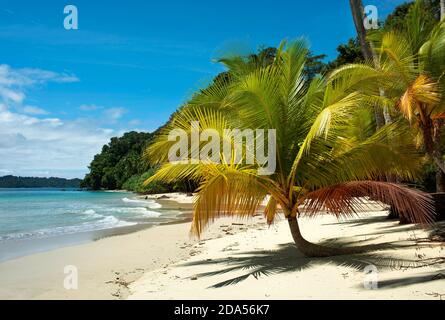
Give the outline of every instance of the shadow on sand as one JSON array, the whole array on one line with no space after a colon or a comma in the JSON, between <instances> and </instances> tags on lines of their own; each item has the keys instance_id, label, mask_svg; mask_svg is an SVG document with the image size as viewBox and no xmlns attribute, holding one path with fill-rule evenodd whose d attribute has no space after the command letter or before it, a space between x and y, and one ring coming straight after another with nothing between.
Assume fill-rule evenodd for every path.
<instances>
[{"instance_id":1,"label":"shadow on sand","mask_svg":"<svg viewBox=\"0 0 445 320\"><path fill-rule=\"evenodd\" d=\"M357 270L362 270L369 265L374 265L380 268L398 269L411 268L417 268L429 265L440 265L445 263L444 258L439 258L435 261L427 260L412 260L396 259L384 256L384 252L380 250L417 246L411 242L411 244L401 243L386 243L379 245L379 251L363 254L340 256L325 258L309 258L302 255L293 244L289 244L281 245L277 250L269 251L256 251L236 253L229 257L220 259L195 261L182 264L182 266L217 265L222 266L219 270L197 274L196 277L209 277L226 274L233 272L243 272L242 276L237 276L214 284L209 288L217 288L236 284L252 276L256 278L278 274L301 271L316 265L333 264L339 266L351 267ZM387 288L443 279L435 273L435 274L400 279L396 279L379 283L379 288L388 287ZM336 240L335 245L340 246L347 244L345 241ZM333 241L329 241L321 244L332 245Z\"/></svg>"}]
</instances>

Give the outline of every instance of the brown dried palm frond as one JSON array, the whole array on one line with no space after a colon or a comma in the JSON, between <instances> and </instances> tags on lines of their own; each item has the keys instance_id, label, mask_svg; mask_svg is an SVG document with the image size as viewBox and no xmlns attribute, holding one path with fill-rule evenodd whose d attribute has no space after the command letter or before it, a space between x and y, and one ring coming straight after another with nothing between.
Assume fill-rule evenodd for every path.
<instances>
[{"instance_id":1,"label":"brown dried palm frond","mask_svg":"<svg viewBox=\"0 0 445 320\"><path fill-rule=\"evenodd\" d=\"M403 115L410 121L413 119L414 115L420 111L420 106L434 106L439 103L441 98L439 88L437 83L425 75L421 74L415 80L407 89L401 98L397 106ZM424 112L429 112L432 110L426 110Z\"/></svg>"},{"instance_id":2,"label":"brown dried palm frond","mask_svg":"<svg viewBox=\"0 0 445 320\"><path fill-rule=\"evenodd\" d=\"M251 217L256 213L262 202L267 194L267 191L261 183L259 178L255 175L254 170L246 168L241 168L222 165L216 165L208 164L206 167L208 171L205 175L205 179L201 183L197 191L194 203L194 213L192 225L192 233L199 236L207 225L214 220L220 217L227 216L232 217L237 216L243 218Z\"/></svg>"},{"instance_id":3,"label":"brown dried palm frond","mask_svg":"<svg viewBox=\"0 0 445 320\"><path fill-rule=\"evenodd\" d=\"M315 216L323 210L338 217L355 215L360 211L369 209L369 200L378 201L390 205L396 212L414 222L423 224L432 222L434 215L434 206L432 198L429 194L421 191L409 188L403 185L392 183L376 181L354 181L322 188L312 192L307 193L301 200L304 210L304 214L311 216Z\"/></svg>"}]
</instances>

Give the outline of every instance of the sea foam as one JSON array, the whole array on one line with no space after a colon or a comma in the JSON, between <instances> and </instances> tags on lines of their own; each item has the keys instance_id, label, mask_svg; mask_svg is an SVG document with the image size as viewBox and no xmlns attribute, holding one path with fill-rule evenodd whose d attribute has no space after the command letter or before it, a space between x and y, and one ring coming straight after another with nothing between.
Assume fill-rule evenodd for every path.
<instances>
[{"instance_id":1,"label":"sea foam","mask_svg":"<svg viewBox=\"0 0 445 320\"><path fill-rule=\"evenodd\" d=\"M153 200L132 199L125 197L121 199L123 200L122 201L126 203L142 204L152 209L158 209L162 207L162 205L158 203Z\"/></svg>"}]
</instances>

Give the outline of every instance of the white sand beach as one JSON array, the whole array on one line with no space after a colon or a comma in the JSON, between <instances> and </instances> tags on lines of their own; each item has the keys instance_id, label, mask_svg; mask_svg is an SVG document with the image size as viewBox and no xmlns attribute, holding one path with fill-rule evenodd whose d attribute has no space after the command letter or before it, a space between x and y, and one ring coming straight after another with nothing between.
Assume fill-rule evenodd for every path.
<instances>
[{"instance_id":1,"label":"white sand beach","mask_svg":"<svg viewBox=\"0 0 445 320\"><path fill-rule=\"evenodd\" d=\"M243 221L224 218L213 224L200 240L191 238L189 232L190 222L158 226L133 233L105 238L94 242L36 254L0 263L0 298L6 299L252 299L445 299L445 252L443 243L421 240L428 236L428 232L411 225L399 226L397 221L387 221L385 211L373 211L356 218L340 222L329 216L322 216L315 219L302 219L302 231L308 240L333 245L358 245L374 243L382 244L382 250L368 254L318 259L303 257L294 246L286 221L278 221L269 228L261 215ZM65 265L75 265L79 273L79 286L77 290L66 290L63 285ZM170 202L177 199L189 204L192 198L179 194L165 195ZM378 273L366 275L364 269L371 265L376 266ZM376 289L366 289L363 283L373 284L372 280L378 280ZM157 199L163 195L149 196Z\"/></svg>"},{"instance_id":2,"label":"white sand beach","mask_svg":"<svg viewBox=\"0 0 445 320\"><path fill-rule=\"evenodd\" d=\"M415 244L428 234L411 226L398 226L397 222L386 221L386 213L380 212L358 219L353 219L339 223L334 218L327 216L314 220L303 220L303 229L309 240L320 242L335 243L347 245L379 243L389 244L393 247L365 255L317 259L303 257L293 245L286 221L282 221L269 228L258 217L256 225L245 232L229 235L198 244L192 247L200 253L173 265L144 274L141 278L130 285L130 299L436 299L445 298L445 252L442 244L436 243ZM365 274L365 268L370 265L375 265L378 273L374 276ZM375 289L366 289L364 282L368 284L374 279L378 281Z\"/></svg>"}]
</instances>

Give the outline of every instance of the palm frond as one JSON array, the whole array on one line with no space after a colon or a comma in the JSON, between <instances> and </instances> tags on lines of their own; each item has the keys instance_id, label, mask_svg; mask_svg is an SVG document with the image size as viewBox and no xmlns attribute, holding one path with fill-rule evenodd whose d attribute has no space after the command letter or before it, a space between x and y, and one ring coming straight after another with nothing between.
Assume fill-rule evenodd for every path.
<instances>
[{"instance_id":1,"label":"palm frond","mask_svg":"<svg viewBox=\"0 0 445 320\"><path fill-rule=\"evenodd\" d=\"M361 210L367 209L369 205L369 200L378 201L391 206L396 212L412 221L425 224L433 221L434 213L434 204L431 196L426 193L406 187L407 186L392 183L375 181L354 181L319 189L305 195L301 200L305 215L314 216L323 210L338 217L345 216L355 215Z\"/></svg>"},{"instance_id":2,"label":"palm frond","mask_svg":"<svg viewBox=\"0 0 445 320\"><path fill-rule=\"evenodd\" d=\"M278 206L277 202L274 197L270 197L267 203L266 207L264 211L264 215L266 219L266 220L269 225L273 223L275 216L277 212Z\"/></svg>"},{"instance_id":3,"label":"palm frond","mask_svg":"<svg viewBox=\"0 0 445 320\"><path fill-rule=\"evenodd\" d=\"M224 216L228 216L251 217L258 209L266 195L267 191L259 182L255 172L250 169L229 168L226 166L219 166L207 165L207 167L213 167L213 171L208 173L198 188L196 197L194 203L194 213L192 225L192 232L199 236L205 227L216 218Z\"/></svg>"},{"instance_id":4,"label":"palm frond","mask_svg":"<svg viewBox=\"0 0 445 320\"><path fill-rule=\"evenodd\" d=\"M407 89L401 98L398 104L398 108L407 119L411 122L415 114L422 112L427 114L422 114L423 117L428 116L434 106L440 102L441 96L436 82L435 82L422 73L415 80ZM430 106L429 110L420 110L424 106Z\"/></svg>"},{"instance_id":5,"label":"palm frond","mask_svg":"<svg viewBox=\"0 0 445 320\"><path fill-rule=\"evenodd\" d=\"M355 140L350 132L337 137L336 141L331 145L325 145L320 141L313 147L310 157L306 157L300 164L296 172L296 180L299 185L303 185L310 190L349 181L378 179L388 175L398 177L405 180L411 180L419 176L423 156L412 142L413 138L407 125L403 122L399 121L383 127L368 137L366 127L361 128L365 136L356 128Z\"/></svg>"}]
</instances>

